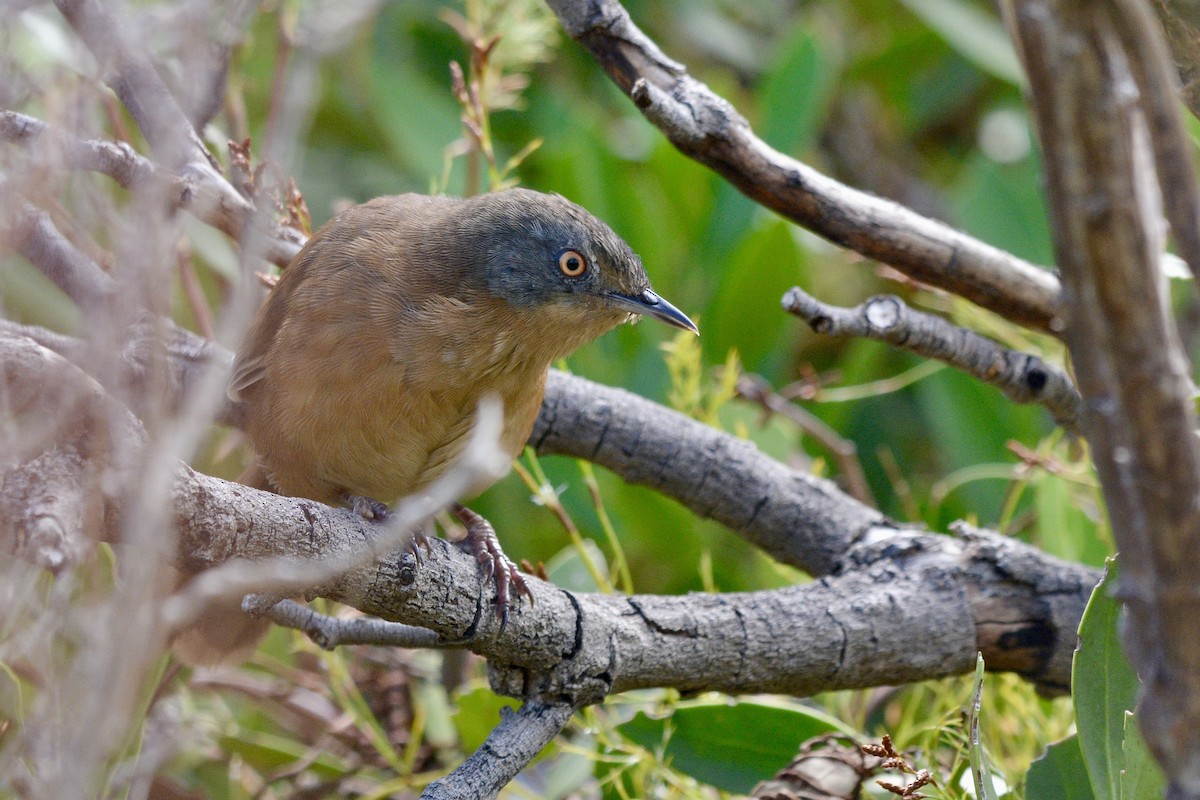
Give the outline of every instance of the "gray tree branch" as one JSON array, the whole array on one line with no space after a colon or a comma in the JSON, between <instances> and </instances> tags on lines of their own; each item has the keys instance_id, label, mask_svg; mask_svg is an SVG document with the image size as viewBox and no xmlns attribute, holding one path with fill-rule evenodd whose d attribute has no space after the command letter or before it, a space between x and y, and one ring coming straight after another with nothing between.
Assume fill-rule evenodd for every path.
<instances>
[{"instance_id":1,"label":"gray tree branch","mask_svg":"<svg viewBox=\"0 0 1200 800\"><path fill-rule=\"evenodd\" d=\"M453 772L429 785L421 796L422 800L464 800L477 798L484 800L495 797L566 725L576 710L570 703L529 700L517 711L503 709L501 722L491 733L483 745Z\"/></svg>"},{"instance_id":2,"label":"gray tree branch","mask_svg":"<svg viewBox=\"0 0 1200 800\"><path fill-rule=\"evenodd\" d=\"M913 310L894 295L879 295L852 309L839 308L819 301L795 286L782 299L785 310L803 319L819 334L840 337L852 336L876 339L929 358L937 359L999 389L1014 403L1037 403L1048 409L1058 425L1077 433L1081 399L1069 375L1035 355L1007 349L974 331L954 325L937 316Z\"/></svg>"},{"instance_id":3,"label":"gray tree branch","mask_svg":"<svg viewBox=\"0 0 1200 800\"><path fill-rule=\"evenodd\" d=\"M681 152L716 171L752 199L836 243L890 265L912 278L953 292L1018 323L1053 332L1058 330L1059 283L1051 273L890 201L852 189L775 150L756 136L746 121L730 104L688 74L684 66L668 58L634 23L617 0L547 0L569 35L587 49L614 81Z\"/></svg>"}]
</instances>

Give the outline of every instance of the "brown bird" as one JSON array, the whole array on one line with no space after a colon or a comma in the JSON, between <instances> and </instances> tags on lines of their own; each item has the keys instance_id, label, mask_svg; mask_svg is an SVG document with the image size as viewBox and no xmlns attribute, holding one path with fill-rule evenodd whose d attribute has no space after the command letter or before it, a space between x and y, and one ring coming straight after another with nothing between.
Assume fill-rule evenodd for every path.
<instances>
[{"instance_id":1,"label":"brown bird","mask_svg":"<svg viewBox=\"0 0 1200 800\"><path fill-rule=\"evenodd\" d=\"M409 194L379 198L342 212L318 231L291 263L259 312L236 359L229 393L245 405L245 429L269 487L283 494L354 507L368 517L384 511L383 504L420 491L453 465L465 446L480 400L490 394L503 402L502 449L515 458L527 440L540 407L550 364L619 324L645 315L696 333L692 320L652 291L639 257L606 224L561 196L515 188L467 199ZM506 615L511 581L519 594L525 586L483 519L459 507L475 555L497 581L497 612Z\"/></svg>"}]
</instances>

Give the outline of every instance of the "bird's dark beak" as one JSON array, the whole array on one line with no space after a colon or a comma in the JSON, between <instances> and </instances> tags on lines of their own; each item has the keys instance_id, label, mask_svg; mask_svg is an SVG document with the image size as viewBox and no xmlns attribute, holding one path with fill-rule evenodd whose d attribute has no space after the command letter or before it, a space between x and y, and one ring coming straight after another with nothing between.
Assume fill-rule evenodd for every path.
<instances>
[{"instance_id":1,"label":"bird's dark beak","mask_svg":"<svg viewBox=\"0 0 1200 800\"><path fill-rule=\"evenodd\" d=\"M657 319L669 325L699 334L697 326L681 311L649 289L645 289L636 295L631 296L615 293L610 293L607 298L615 305L630 312Z\"/></svg>"}]
</instances>

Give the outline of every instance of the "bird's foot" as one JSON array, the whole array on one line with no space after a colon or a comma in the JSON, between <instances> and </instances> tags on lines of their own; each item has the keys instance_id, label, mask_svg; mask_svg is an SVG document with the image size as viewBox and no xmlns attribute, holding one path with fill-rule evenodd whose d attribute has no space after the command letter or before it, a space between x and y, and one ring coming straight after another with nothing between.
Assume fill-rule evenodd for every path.
<instances>
[{"instance_id":1,"label":"bird's foot","mask_svg":"<svg viewBox=\"0 0 1200 800\"><path fill-rule=\"evenodd\" d=\"M347 495L345 499L350 508L365 519L376 521L382 521L388 518L389 510L387 505L372 498L356 495Z\"/></svg>"},{"instance_id":2,"label":"bird's foot","mask_svg":"<svg viewBox=\"0 0 1200 800\"><path fill-rule=\"evenodd\" d=\"M425 555L428 556L432 553L431 549L430 538L424 528L417 528L412 534L408 544L408 549L414 557L418 566L422 561L421 549L425 550Z\"/></svg>"},{"instance_id":3,"label":"bird's foot","mask_svg":"<svg viewBox=\"0 0 1200 800\"><path fill-rule=\"evenodd\" d=\"M496 585L496 612L501 624L501 631L506 625L511 602L523 595L533 601L533 596L518 568L504 553L493 527L486 519L462 505L456 504L452 509L457 519L466 526L467 534L466 541L483 571L485 581L494 577Z\"/></svg>"},{"instance_id":4,"label":"bird's foot","mask_svg":"<svg viewBox=\"0 0 1200 800\"><path fill-rule=\"evenodd\" d=\"M356 495L347 495L346 500L352 510L367 520L382 522L388 518L390 512L386 504L368 497ZM427 556L432 552L429 537L423 529L415 530L407 546L419 565L422 559L421 552L422 548Z\"/></svg>"}]
</instances>

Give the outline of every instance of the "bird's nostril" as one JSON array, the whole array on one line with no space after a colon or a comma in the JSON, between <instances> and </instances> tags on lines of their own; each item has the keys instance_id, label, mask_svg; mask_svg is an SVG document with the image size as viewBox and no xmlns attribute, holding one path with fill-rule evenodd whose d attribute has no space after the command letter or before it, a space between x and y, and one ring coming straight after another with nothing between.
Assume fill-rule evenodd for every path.
<instances>
[{"instance_id":1,"label":"bird's nostril","mask_svg":"<svg viewBox=\"0 0 1200 800\"><path fill-rule=\"evenodd\" d=\"M642 299L648 304L654 306L658 305L660 303L660 299L658 295L650 289L645 289L642 294Z\"/></svg>"}]
</instances>

